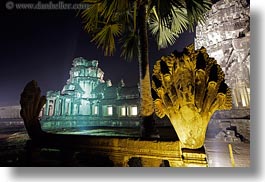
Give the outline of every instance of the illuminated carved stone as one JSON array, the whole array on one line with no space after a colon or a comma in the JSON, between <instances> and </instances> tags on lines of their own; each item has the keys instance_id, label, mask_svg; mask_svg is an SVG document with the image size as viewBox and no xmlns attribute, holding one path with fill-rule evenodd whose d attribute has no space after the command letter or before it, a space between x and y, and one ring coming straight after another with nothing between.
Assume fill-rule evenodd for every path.
<instances>
[{"instance_id":1,"label":"illuminated carved stone","mask_svg":"<svg viewBox=\"0 0 265 182\"><path fill-rule=\"evenodd\" d=\"M111 166L136 166L135 162L128 162L137 159L139 164L144 167L157 167L162 166L179 167L187 167L191 166L202 167L207 167L206 155L204 151L198 150L186 151L188 150L182 150L179 141L144 141L137 138L113 137L92 136L84 135L58 134L49 133L42 130L39 118L39 113L46 101L45 96L41 96L41 92L36 81L32 81L27 84L22 93L20 101L21 107L21 114L27 131L31 139L27 144L27 155L29 156L30 164L38 166L42 166L41 161L45 161L45 165L47 165L47 161L39 159L48 159L43 157L43 152L51 150L58 151L59 158L58 161L68 161L67 165L74 166L78 165L78 161L82 162L78 156L80 153L92 158L99 156L102 156L93 162L97 162L97 160L113 163ZM65 155L61 155L66 151L72 151ZM87 165L92 164L97 165L92 162ZM110 165L104 163L103 166Z\"/></svg>"},{"instance_id":2,"label":"illuminated carved stone","mask_svg":"<svg viewBox=\"0 0 265 182\"><path fill-rule=\"evenodd\" d=\"M47 102L45 110L45 116L63 116L86 115L91 115L97 105L97 101L93 101L98 97L94 90L98 85L106 83L103 79L104 73L98 66L98 61L96 60L89 61L81 57L73 59L73 66L70 71L70 77L67 81L67 84L63 87L62 91L47 91Z\"/></svg>"},{"instance_id":3,"label":"illuminated carved stone","mask_svg":"<svg viewBox=\"0 0 265 182\"><path fill-rule=\"evenodd\" d=\"M47 100L41 121L42 126L45 131L57 130L58 129L76 128L76 129L93 126L103 126L134 127L138 127L140 123L140 106L139 98L140 96L138 86L126 86L123 80L118 84L112 84L111 80L104 80L104 72L99 66L97 60L88 60L80 57L73 60L73 66L70 71L70 78L69 78L61 91L48 91L46 96Z\"/></svg>"},{"instance_id":4,"label":"illuminated carved stone","mask_svg":"<svg viewBox=\"0 0 265 182\"><path fill-rule=\"evenodd\" d=\"M154 101L156 114L161 118L167 116L170 120L182 144L182 147L194 149L199 148L204 144L206 129L212 115L216 110L222 110L231 109L232 105L231 91L230 90L224 81L224 73L217 63L215 59L209 57L205 48L194 50L194 46L190 45L181 53L175 52L169 56L165 56L158 60L154 66L152 78L152 94Z\"/></svg>"},{"instance_id":5,"label":"illuminated carved stone","mask_svg":"<svg viewBox=\"0 0 265 182\"><path fill-rule=\"evenodd\" d=\"M215 58L220 65L226 76L226 82L231 89L233 101L233 108L235 109L239 108L244 109L250 108L250 7L246 0L220 0L213 5L211 10L206 15L206 20L204 24L199 24L196 28L195 48L205 47L209 56Z\"/></svg>"}]
</instances>

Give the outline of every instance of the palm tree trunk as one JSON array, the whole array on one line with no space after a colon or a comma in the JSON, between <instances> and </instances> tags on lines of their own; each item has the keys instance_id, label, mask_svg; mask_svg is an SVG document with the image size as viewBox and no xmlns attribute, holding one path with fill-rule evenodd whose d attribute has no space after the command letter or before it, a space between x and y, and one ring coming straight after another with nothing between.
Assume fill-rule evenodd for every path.
<instances>
[{"instance_id":1,"label":"palm tree trunk","mask_svg":"<svg viewBox=\"0 0 265 182\"><path fill-rule=\"evenodd\" d=\"M147 22L147 7L146 3L142 3L139 8L139 28L140 42L139 57L140 87L141 99L140 114L143 119L142 123L143 131L143 137L147 137L153 135L157 132L154 126L154 121L153 117L154 109L153 100L151 94L150 74L149 69L148 45L148 41Z\"/></svg>"}]
</instances>

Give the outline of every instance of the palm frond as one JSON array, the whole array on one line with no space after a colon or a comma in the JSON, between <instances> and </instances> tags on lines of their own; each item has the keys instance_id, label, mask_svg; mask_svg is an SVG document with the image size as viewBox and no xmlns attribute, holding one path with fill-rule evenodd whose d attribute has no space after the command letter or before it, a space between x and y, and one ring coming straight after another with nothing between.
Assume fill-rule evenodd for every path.
<instances>
[{"instance_id":1,"label":"palm frond","mask_svg":"<svg viewBox=\"0 0 265 182\"><path fill-rule=\"evenodd\" d=\"M88 8L83 11L82 10L81 16L85 24L84 29L88 32L92 32L96 29L97 29L99 21L99 15L102 11L102 8L100 3L96 3L98 4L93 4L88 7Z\"/></svg>"},{"instance_id":2,"label":"palm frond","mask_svg":"<svg viewBox=\"0 0 265 182\"><path fill-rule=\"evenodd\" d=\"M151 11L154 7L160 20L162 25L164 26L168 26L168 28L172 28L169 26L171 26L170 22L171 22L174 10L174 7L180 8L184 8L185 6L184 0L153 0L150 6Z\"/></svg>"},{"instance_id":3,"label":"palm frond","mask_svg":"<svg viewBox=\"0 0 265 182\"><path fill-rule=\"evenodd\" d=\"M188 17L190 24L190 28L193 29L193 28L196 24L197 23L203 23L205 20L205 14L209 9L210 11L212 3L211 0L185 0L187 12Z\"/></svg>"},{"instance_id":4,"label":"palm frond","mask_svg":"<svg viewBox=\"0 0 265 182\"><path fill-rule=\"evenodd\" d=\"M178 35L167 26L164 26L163 22L162 24L157 14L156 13L155 9L154 8L153 13L150 14L149 21L149 28L151 32L152 35L156 37L156 40L158 45L158 49L167 47L169 43L169 45L173 45L175 42Z\"/></svg>"},{"instance_id":5,"label":"palm frond","mask_svg":"<svg viewBox=\"0 0 265 182\"><path fill-rule=\"evenodd\" d=\"M134 22L133 12L129 9L126 11L121 11L116 13L114 17L113 15L112 21L117 22L118 22L122 25L123 31L124 32L126 33L128 29L129 31L130 29L130 33L133 28L133 23L134 25L133 20Z\"/></svg>"},{"instance_id":6,"label":"palm frond","mask_svg":"<svg viewBox=\"0 0 265 182\"><path fill-rule=\"evenodd\" d=\"M121 47L121 57L124 57L126 61L127 60L132 61L130 60L138 59L139 53L139 35L137 33L131 32L131 33L127 35L121 40L123 43Z\"/></svg>"},{"instance_id":7,"label":"palm frond","mask_svg":"<svg viewBox=\"0 0 265 182\"><path fill-rule=\"evenodd\" d=\"M149 21L149 27L152 34L157 38L158 48L162 48L166 47L175 43L175 41L179 34L190 28L192 31L194 26L195 26L197 22L204 22L204 15L211 7L211 0L170 0L166 1L158 0L153 1L153 8L150 12Z\"/></svg>"},{"instance_id":8,"label":"palm frond","mask_svg":"<svg viewBox=\"0 0 265 182\"><path fill-rule=\"evenodd\" d=\"M101 46L104 51L104 55L113 55L113 54L115 50L115 37L116 37L120 36L122 31L121 30L121 25L119 24L108 24L103 27L101 31L100 31L95 35L91 41L94 41L97 45L98 49Z\"/></svg>"},{"instance_id":9,"label":"palm frond","mask_svg":"<svg viewBox=\"0 0 265 182\"><path fill-rule=\"evenodd\" d=\"M111 19L116 13L127 11L129 7L129 0L103 0L102 7L103 5L103 10L101 16L103 16L107 21Z\"/></svg>"},{"instance_id":10,"label":"palm frond","mask_svg":"<svg viewBox=\"0 0 265 182\"><path fill-rule=\"evenodd\" d=\"M102 0L84 0L81 2L92 4L100 3Z\"/></svg>"},{"instance_id":11,"label":"palm frond","mask_svg":"<svg viewBox=\"0 0 265 182\"><path fill-rule=\"evenodd\" d=\"M178 8L174 7L174 11L172 21L172 25L171 30L177 34L179 35L181 33L188 29L188 25L189 23L187 15L187 12L185 8Z\"/></svg>"},{"instance_id":12,"label":"palm frond","mask_svg":"<svg viewBox=\"0 0 265 182\"><path fill-rule=\"evenodd\" d=\"M89 32L98 31L98 28L102 28L102 24L104 27L106 23L107 24L115 22L120 21L122 16L124 16L122 20L128 20L128 15L126 14L128 10L129 6L129 0L85 0L82 2L87 3L91 5L81 13L81 17L83 20L85 24L84 28ZM124 22L120 22L120 24L126 23Z\"/></svg>"}]
</instances>

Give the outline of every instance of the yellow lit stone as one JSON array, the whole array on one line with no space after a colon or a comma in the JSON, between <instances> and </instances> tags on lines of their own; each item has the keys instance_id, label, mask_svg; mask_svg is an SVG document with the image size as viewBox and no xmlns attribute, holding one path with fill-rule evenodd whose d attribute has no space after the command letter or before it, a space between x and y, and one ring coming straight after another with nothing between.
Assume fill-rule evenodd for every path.
<instances>
[{"instance_id":1,"label":"yellow lit stone","mask_svg":"<svg viewBox=\"0 0 265 182\"><path fill-rule=\"evenodd\" d=\"M161 118L166 115L170 120L181 142L182 148L196 149L201 147L204 143L207 126L213 113L217 110L231 109L232 103L231 91L224 82L224 74L222 70L215 60L209 57L205 48L194 50L194 46L190 45L181 53L172 54L168 56L164 56L154 64L152 79L152 90L156 114Z\"/></svg>"},{"instance_id":2,"label":"yellow lit stone","mask_svg":"<svg viewBox=\"0 0 265 182\"><path fill-rule=\"evenodd\" d=\"M80 135L56 134L48 133L42 130L38 116L41 108L46 101L45 98L40 96L40 89L38 86L36 81L31 81L26 86L21 95L21 115L23 118L25 126L32 141L27 146L31 162L41 162L39 160L42 156L42 149L51 150L49 149L60 151L69 149L73 152L72 154L73 162L75 154L82 152L92 156L95 155L106 156L113 164L113 166L125 167L132 166L129 162L131 159L136 158L140 160L140 166L145 167L161 167L165 166L176 167L207 167L206 153L201 150L189 150L183 149L183 142L181 145L180 141L147 141L137 138L107 137ZM191 120L194 118L199 117L198 113L192 111L194 108L186 106L182 108L180 113L185 114L185 120ZM163 112L169 108L164 108L162 101L156 104L160 103ZM175 106L171 105L171 110L173 110ZM167 115L172 113L166 113Z\"/></svg>"}]
</instances>

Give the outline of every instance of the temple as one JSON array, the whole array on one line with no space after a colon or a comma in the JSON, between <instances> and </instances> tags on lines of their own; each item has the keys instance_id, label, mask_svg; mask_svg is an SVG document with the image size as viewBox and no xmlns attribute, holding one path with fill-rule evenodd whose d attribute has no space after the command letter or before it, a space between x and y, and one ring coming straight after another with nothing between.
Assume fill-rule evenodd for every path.
<instances>
[{"instance_id":1,"label":"temple","mask_svg":"<svg viewBox=\"0 0 265 182\"><path fill-rule=\"evenodd\" d=\"M232 90L233 98L233 109L246 109L250 107L250 11L249 4L244 0L222 0L212 5L212 10L208 12L206 16L206 20L205 24L201 24L196 27L195 47L198 49L202 46L206 48L208 54L216 59L221 66L226 76L226 82Z\"/></svg>"},{"instance_id":2,"label":"temple","mask_svg":"<svg viewBox=\"0 0 265 182\"><path fill-rule=\"evenodd\" d=\"M104 80L104 73L98 66L98 60L87 60L81 57L73 59L73 66L70 71L70 77L61 91L49 91L47 94L47 102L41 119L43 128L80 128L89 126L134 127L140 127L140 123L141 119L139 115L140 94L138 86L127 87L122 79L119 84L113 85L110 80ZM209 56L215 58L225 74L225 81L232 90L233 107L232 111L217 111L212 117L209 128L220 128L226 132L227 128L232 128L236 126L241 129L241 123L246 123L249 127L250 105L250 29L249 4L244 0L221 0L212 5L212 10L210 10L206 16L206 21L204 25L199 24L196 28L195 49L199 49L205 47ZM160 120L156 118L156 125L163 126L172 126L166 117ZM249 129L240 132L249 138ZM228 140L232 138L237 139L234 133ZM227 122L230 126L228 127L222 122Z\"/></svg>"},{"instance_id":3,"label":"temple","mask_svg":"<svg viewBox=\"0 0 265 182\"><path fill-rule=\"evenodd\" d=\"M205 47L209 56L215 58L225 74L225 81L232 90L233 109L229 111L217 111L213 116L208 126L207 135L208 138L214 137L217 141L234 142L250 142L250 59L250 8L249 3L245 0L220 0L213 5L211 10L206 15L206 20L204 24L199 24L196 28L195 46L197 50L202 47ZM213 132L218 129L221 132Z\"/></svg>"},{"instance_id":4,"label":"temple","mask_svg":"<svg viewBox=\"0 0 265 182\"><path fill-rule=\"evenodd\" d=\"M59 127L57 128L66 127L102 126L129 127L139 127L139 93L138 86L130 87L126 86L123 80L116 86L112 85L110 80L104 81L104 73L98 66L98 60L87 60L81 57L73 59L73 66L70 71L70 78L68 79L66 84L61 91L47 91L47 100L42 119L43 127Z\"/></svg>"},{"instance_id":5,"label":"temple","mask_svg":"<svg viewBox=\"0 0 265 182\"><path fill-rule=\"evenodd\" d=\"M195 42L195 49L206 48L208 54L216 59L225 75L225 81L232 89L233 109L217 111L212 116L208 125L206 135L200 143L204 146L202 151L191 151L202 145L193 146L195 133L207 127L205 123L203 128L199 113L200 109L190 109L191 103L184 102L183 121L193 121L193 123L186 122L175 122L174 131L176 131L180 140L176 140L171 136L167 138L161 135L161 140L143 140L138 137L134 138L90 137L90 139L79 135L79 130L75 130L78 136L66 135L56 135L54 143L58 146L59 155L66 153L76 159L73 163L84 160L93 161L97 154L107 157L108 161L113 162L112 166L175 166L179 167L190 166L219 167L236 166L241 167L250 165L250 88L249 84L250 66L250 40L249 17L249 4L244 0L219 0L207 15L206 24L197 26ZM139 86L127 87L122 79L118 85L113 85L110 80L104 80L104 73L98 66L98 60L87 60L81 57L73 60L73 66L70 71L70 77L61 91L48 91L47 96L47 101L41 117L42 129L58 130L68 128L87 129L95 126L104 127L96 131L90 130L96 133L100 130L108 134L109 127L114 127L117 132L117 136L121 136L117 127L139 127L141 119L139 115ZM186 138L186 133L191 139L191 147L182 142L181 137ZM205 109L212 103L206 96L199 97L210 101L201 100L206 104ZM167 116L161 115L162 124L169 126L173 126L165 120ZM189 90L185 89L184 98L190 102ZM41 155L42 149L37 145L38 154L35 150L32 156ZM80 147L80 151L72 152L73 144ZM168 110L172 109L169 100L164 100ZM26 116L31 107L24 106L24 116ZM170 127L163 129L161 133L170 133ZM33 102L29 99L28 95L22 94L27 99L30 106ZM228 155L227 143L230 148L231 165ZM231 107L231 93L229 89L229 102ZM183 130L181 127L186 125L189 130ZM61 150L67 146L70 152ZM160 73L169 75L165 69ZM233 163L231 153L235 155L235 159ZM183 100L175 100L177 105ZM159 64L161 66L165 68L165 64ZM168 88L170 92L176 90ZM30 116L29 122L25 122L26 124L32 121ZM232 151L231 144L233 144L234 150ZM83 155L84 149L88 150ZM48 147L54 148L54 144ZM177 72L176 77L181 75ZM183 81L185 85L189 82ZM223 96L223 92L218 96ZM67 132L72 130L62 130Z\"/></svg>"}]
</instances>

